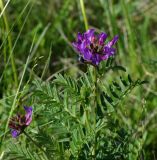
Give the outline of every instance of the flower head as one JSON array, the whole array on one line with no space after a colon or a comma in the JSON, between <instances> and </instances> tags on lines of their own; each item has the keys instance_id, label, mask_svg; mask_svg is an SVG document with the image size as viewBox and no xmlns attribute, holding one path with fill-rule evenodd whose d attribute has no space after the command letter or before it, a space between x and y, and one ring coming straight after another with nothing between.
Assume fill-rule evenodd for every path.
<instances>
[{"instance_id":1,"label":"flower head","mask_svg":"<svg viewBox=\"0 0 157 160\"><path fill-rule=\"evenodd\" d=\"M32 120L32 111L33 111L32 107L28 107L24 106L25 114L25 115L18 114L10 119L9 124L9 128L11 128L11 133L13 138L15 138L19 136L24 130L27 126L29 126Z\"/></svg>"},{"instance_id":2,"label":"flower head","mask_svg":"<svg viewBox=\"0 0 157 160\"><path fill-rule=\"evenodd\" d=\"M82 60L84 62L89 63L95 66L98 66L100 62L109 58L109 57L114 55L116 50L113 46L118 40L118 36L115 36L112 40L105 44L104 43L107 38L107 34L103 32L99 34L95 35L95 30L93 29L89 29L88 31L82 34L80 33L78 33L77 37L77 41L72 43L73 47L79 52L80 60Z\"/></svg>"}]
</instances>

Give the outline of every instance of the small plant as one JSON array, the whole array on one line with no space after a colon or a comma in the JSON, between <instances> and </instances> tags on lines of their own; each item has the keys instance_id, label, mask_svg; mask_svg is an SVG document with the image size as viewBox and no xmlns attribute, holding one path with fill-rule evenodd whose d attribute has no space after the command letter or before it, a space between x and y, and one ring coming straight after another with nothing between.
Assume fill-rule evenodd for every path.
<instances>
[{"instance_id":1,"label":"small plant","mask_svg":"<svg viewBox=\"0 0 157 160\"><path fill-rule=\"evenodd\" d=\"M118 36L116 36L110 41L105 44L104 43L107 37L106 33L102 33L95 35L95 29L90 29L83 34L78 33L77 40L73 45L79 55L81 62L88 66L87 72L80 75L76 79L65 74L56 74L55 78L52 82L34 81L34 89L31 98L33 107L24 107L26 114L24 115L18 114L10 120L9 126L11 129L12 136L20 142L15 144L9 140L9 147L4 156L5 158L16 159L47 159L53 160L64 159L78 159L82 160L89 159L105 160L118 159L128 159L131 153L130 144L133 140L131 136L132 132L125 123L122 122L119 116L118 111L119 105L123 103L123 99L136 87L144 83L140 79L133 81L130 75L126 74L126 69L114 62L116 49L112 47L114 46L118 40ZM26 144L21 140L26 138ZM26 129L30 124L30 127L26 130Z\"/></svg>"}]
</instances>

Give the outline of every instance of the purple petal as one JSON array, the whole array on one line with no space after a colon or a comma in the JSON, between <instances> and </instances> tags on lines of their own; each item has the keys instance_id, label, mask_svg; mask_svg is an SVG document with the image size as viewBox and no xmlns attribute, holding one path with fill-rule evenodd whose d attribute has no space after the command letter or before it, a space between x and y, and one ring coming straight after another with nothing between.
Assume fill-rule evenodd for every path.
<instances>
[{"instance_id":1,"label":"purple petal","mask_svg":"<svg viewBox=\"0 0 157 160\"><path fill-rule=\"evenodd\" d=\"M78 32L77 39L79 41L83 41L84 37L83 34L79 33Z\"/></svg>"},{"instance_id":2,"label":"purple petal","mask_svg":"<svg viewBox=\"0 0 157 160\"><path fill-rule=\"evenodd\" d=\"M73 42L72 45L77 51L80 51L79 48L80 43L79 45L78 42Z\"/></svg>"},{"instance_id":3,"label":"purple petal","mask_svg":"<svg viewBox=\"0 0 157 160\"><path fill-rule=\"evenodd\" d=\"M105 54L107 55L101 55L101 59L104 60L108 59L110 57L109 54Z\"/></svg>"},{"instance_id":4,"label":"purple petal","mask_svg":"<svg viewBox=\"0 0 157 160\"><path fill-rule=\"evenodd\" d=\"M86 48L84 51L83 56L86 61L90 61L92 56L92 54L89 49Z\"/></svg>"},{"instance_id":5,"label":"purple petal","mask_svg":"<svg viewBox=\"0 0 157 160\"><path fill-rule=\"evenodd\" d=\"M111 48L107 46L105 46L103 52L104 54L113 55L115 54L116 50L115 48Z\"/></svg>"},{"instance_id":6,"label":"purple petal","mask_svg":"<svg viewBox=\"0 0 157 160\"><path fill-rule=\"evenodd\" d=\"M82 54L83 51L90 45L90 41L88 40L84 40L81 42L73 42L72 44L75 49Z\"/></svg>"},{"instance_id":7,"label":"purple petal","mask_svg":"<svg viewBox=\"0 0 157 160\"><path fill-rule=\"evenodd\" d=\"M104 51L104 55L101 55L101 59L104 60L108 59L109 57L114 55L116 50L115 48L110 48L106 46L105 45L104 49L103 53Z\"/></svg>"},{"instance_id":8,"label":"purple petal","mask_svg":"<svg viewBox=\"0 0 157 160\"><path fill-rule=\"evenodd\" d=\"M80 48L80 52L82 50L84 50L89 46L90 42L88 40L84 40L81 44L79 48Z\"/></svg>"},{"instance_id":9,"label":"purple petal","mask_svg":"<svg viewBox=\"0 0 157 160\"><path fill-rule=\"evenodd\" d=\"M26 112L26 113L30 113L31 112L32 114L33 108L31 107L24 106L24 108Z\"/></svg>"},{"instance_id":10,"label":"purple petal","mask_svg":"<svg viewBox=\"0 0 157 160\"><path fill-rule=\"evenodd\" d=\"M108 42L106 46L111 47L117 42L119 37L117 35L109 42Z\"/></svg>"},{"instance_id":11,"label":"purple petal","mask_svg":"<svg viewBox=\"0 0 157 160\"><path fill-rule=\"evenodd\" d=\"M89 29L88 31L84 33L84 37L91 42L94 36L95 30L96 29Z\"/></svg>"},{"instance_id":12,"label":"purple petal","mask_svg":"<svg viewBox=\"0 0 157 160\"><path fill-rule=\"evenodd\" d=\"M13 138L17 138L20 134L20 131L12 129L11 132Z\"/></svg>"},{"instance_id":13,"label":"purple petal","mask_svg":"<svg viewBox=\"0 0 157 160\"><path fill-rule=\"evenodd\" d=\"M32 107L28 107L24 106L25 112L26 110L25 119L25 123L27 126L31 123L32 119L32 111L33 111Z\"/></svg>"},{"instance_id":14,"label":"purple petal","mask_svg":"<svg viewBox=\"0 0 157 160\"><path fill-rule=\"evenodd\" d=\"M100 45L103 45L105 40L106 40L107 36L107 34L103 32L99 34L98 39Z\"/></svg>"},{"instance_id":15,"label":"purple petal","mask_svg":"<svg viewBox=\"0 0 157 160\"><path fill-rule=\"evenodd\" d=\"M93 64L98 66L102 59L101 60L101 55L99 54L93 54L92 61Z\"/></svg>"},{"instance_id":16,"label":"purple petal","mask_svg":"<svg viewBox=\"0 0 157 160\"><path fill-rule=\"evenodd\" d=\"M77 48L78 42L72 42L72 46L75 48Z\"/></svg>"}]
</instances>

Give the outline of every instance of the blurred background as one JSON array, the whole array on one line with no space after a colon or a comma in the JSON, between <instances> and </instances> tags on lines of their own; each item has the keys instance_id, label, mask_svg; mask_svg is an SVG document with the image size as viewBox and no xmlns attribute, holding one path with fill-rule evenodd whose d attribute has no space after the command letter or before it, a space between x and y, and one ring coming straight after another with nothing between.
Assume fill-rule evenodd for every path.
<instances>
[{"instance_id":1,"label":"blurred background","mask_svg":"<svg viewBox=\"0 0 157 160\"><path fill-rule=\"evenodd\" d=\"M67 73L76 77L78 73L86 71L85 66L78 63L78 58L71 45L71 42L75 41L77 33L85 31L85 26L80 4L80 0L7 0L9 1L0 0L0 7L1 11L0 18L0 101L0 136L2 137L4 133L5 124L18 87L21 93L18 97L22 96L22 101L28 98L24 96L26 90L32 91L31 82L35 79L41 79L44 81L52 81L54 73ZM144 141L137 140L137 145L143 148L145 157L152 159L157 159L157 125L157 0L84 0L85 10L87 17L89 28L95 28L97 32L106 32L109 36L109 41L113 36L118 34L120 38L117 47L116 63L123 65L132 76L134 78L147 79L149 83L140 88L136 89L131 95L125 99L124 103L120 106L123 118L127 111L126 123L132 128L136 129L141 127L141 136L145 136ZM18 104L22 103L19 99ZM141 126L144 122L144 127Z\"/></svg>"}]
</instances>

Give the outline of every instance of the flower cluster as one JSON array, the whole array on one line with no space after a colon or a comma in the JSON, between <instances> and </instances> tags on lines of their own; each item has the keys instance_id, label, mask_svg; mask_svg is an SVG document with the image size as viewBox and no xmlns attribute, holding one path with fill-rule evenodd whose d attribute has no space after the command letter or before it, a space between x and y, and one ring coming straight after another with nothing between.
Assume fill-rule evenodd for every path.
<instances>
[{"instance_id":1,"label":"flower cluster","mask_svg":"<svg viewBox=\"0 0 157 160\"><path fill-rule=\"evenodd\" d=\"M32 111L33 111L32 107L28 107L24 106L24 109L26 113L24 114L26 115L22 115L18 114L14 117L11 118L9 124L9 128L11 128L11 133L13 138L15 138L19 136L24 130L27 126L29 126L32 120Z\"/></svg>"},{"instance_id":2,"label":"flower cluster","mask_svg":"<svg viewBox=\"0 0 157 160\"><path fill-rule=\"evenodd\" d=\"M91 65L98 66L100 62L109 58L109 57L114 55L116 50L113 46L117 41L118 40L118 36L115 36L112 40L105 44L104 43L107 38L107 34L103 32L99 34L95 35L95 30L93 29L89 29L88 31L82 34L80 33L78 33L77 37L77 41L72 43L73 47L79 52L80 59L84 61L82 62L93 64Z\"/></svg>"}]
</instances>

